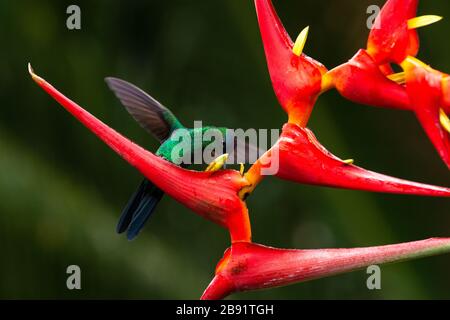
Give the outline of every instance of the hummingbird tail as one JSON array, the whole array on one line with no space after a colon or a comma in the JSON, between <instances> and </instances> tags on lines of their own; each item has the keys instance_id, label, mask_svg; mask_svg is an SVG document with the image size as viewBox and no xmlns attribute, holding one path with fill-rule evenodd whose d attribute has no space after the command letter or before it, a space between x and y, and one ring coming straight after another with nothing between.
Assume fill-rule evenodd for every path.
<instances>
[{"instance_id":1,"label":"hummingbird tail","mask_svg":"<svg viewBox=\"0 0 450 320\"><path fill-rule=\"evenodd\" d=\"M128 230L128 239L131 240L135 238L156 207L157 203L162 199L163 192L154 185L153 183L146 179L144 179L123 210L116 229L117 233L121 234ZM139 228L136 228L139 218L142 222ZM134 236L130 238L130 232L132 227ZM145 220L141 220L143 216L146 216Z\"/></svg>"},{"instance_id":2,"label":"hummingbird tail","mask_svg":"<svg viewBox=\"0 0 450 320\"><path fill-rule=\"evenodd\" d=\"M133 217L133 219L128 229L127 235L127 239L130 241L136 238L156 208L157 205L162 198L164 192L158 188L154 187L153 191L145 195L141 203Z\"/></svg>"}]
</instances>

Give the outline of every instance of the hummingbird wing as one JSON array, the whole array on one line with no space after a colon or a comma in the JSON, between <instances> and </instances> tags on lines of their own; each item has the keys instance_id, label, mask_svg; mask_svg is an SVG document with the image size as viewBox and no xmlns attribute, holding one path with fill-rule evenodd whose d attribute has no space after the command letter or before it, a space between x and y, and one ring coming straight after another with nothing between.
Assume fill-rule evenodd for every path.
<instances>
[{"instance_id":1,"label":"hummingbird wing","mask_svg":"<svg viewBox=\"0 0 450 320\"><path fill-rule=\"evenodd\" d=\"M169 109L165 107L155 99L145 92L136 86L126 81L117 78L107 77L105 80L108 86L114 93L134 119L148 132L161 142L167 139L175 129L182 127L182 125Z\"/></svg>"}]
</instances>

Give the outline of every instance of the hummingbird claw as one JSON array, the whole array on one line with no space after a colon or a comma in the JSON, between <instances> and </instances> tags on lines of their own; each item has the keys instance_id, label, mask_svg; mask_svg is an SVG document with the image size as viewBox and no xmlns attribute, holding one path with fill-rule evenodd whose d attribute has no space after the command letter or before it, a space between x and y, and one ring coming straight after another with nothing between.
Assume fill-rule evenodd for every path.
<instances>
[{"instance_id":1,"label":"hummingbird claw","mask_svg":"<svg viewBox=\"0 0 450 320\"><path fill-rule=\"evenodd\" d=\"M229 154L223 154L211 162L205 170L205 172L209 172L212 173L217 171L221 169L225 164L228 158Z\"/></svg>"}]
</instances>

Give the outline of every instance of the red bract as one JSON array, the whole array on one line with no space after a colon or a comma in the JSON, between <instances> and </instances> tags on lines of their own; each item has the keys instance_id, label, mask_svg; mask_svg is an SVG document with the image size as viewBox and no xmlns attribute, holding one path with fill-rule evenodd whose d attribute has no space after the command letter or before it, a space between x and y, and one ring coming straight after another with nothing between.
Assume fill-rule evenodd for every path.
<instances>
[{"instance_id":1,"label":"red bract","mask_svg":"<svg viewBox=\"0 0 450 320\"><path fill-rule=\"evenodd\" d=\"M446 113L449 114L450 114L450 75L445 75L442 80L442 93L443 97L442 106Z\"/></svg>"},{"instance_id":2,"label":"red bract","mask_svg":"<svg viewBox=\"0 0 450 320\"><path fill-rule=\"evenodd\" d=\"M261 33L267 60L268 68L275 93L281 105L288 115L290 123L295 123L305 127L309 119L310 115L321 89L322 74L326 72L326 68L323 65L302 53L299 56L293 53L293 48L294 44L284 28L270 0L255 0L255 4Z\"/></svg>"},{"instance_id":3,"label":"red bract","mask_svg":"<svg viewBox=\"0 0 450 320\"><path fill-rule=\"evenodd\" d=\"M437 238L414 242L376 247L345 249L291 250L278 249L250 243L235 243L225 253L223 258L216 268L216 275L202 296L203 300L221 299L235 292L255 290L282 286L357 270L372 265L376 265L425 257L450 251L450 238Z\"/></svg>"},{"instance_id":4,"label":"red bract","mask_svg":"<svg viewBox=\"0 0 450 320\"><path fill-rule=\"evenodd\" d=\"M251 241L251 232L247 206L238 196L238 191L248 183L237 171L229 170L224 170L212 173L192 171L183 169L157 156L137 145L106 125L65 96L43 79L34 74L30 66L30 73L37 84L42 88L76 118L102 140L111 148L167 194L203 217L229 229L232 241Z\"/></svg>"},{"instance_id":5,"label":"red bract","mask_svg":"<svg viewBox=\"0 0 450 320\"><path fill-rule=\"evenodd\" d=\"M273 161L278 162L278 170L274 175L280 178L304 184L318 185L348 189L401 194L448 197L450 196L450 189L408 181L391 177L363 169L340 159L333 155L322 146L310 130L293 124L285 124L282 134L279 140L249 171L246 176L249 181L258 181L263 168L274 167Z\"/></svg>"},{"instance_id":6,"label":"red bract","mask_svg":"<svg viewBox=\"0 0 450 320\"><path fill-rule=\"evenodd\" d=\"M402 63L406 76L406 87L410 98L410 102L417 117L435 147L446 164L450 169L450 132L445 129L442 119L449 110L448 97L448 76L440 72L433 69L414 58L409 57Z\"/></svg>"},{"instance_id":7,"label":"red bract","mask_svg":"<svg viewBox=\"0 0 450 320\"><path fill-rule=\"evenodd\" d=\"M382 9L375 22L368 39L367 49L370 54L378 65L382 65L388 63L400 63L408 56L415 56L419 49L419 42L417 30L408 28L408 21L416 16L418 4L418 0L388 0Z\"/></svg>"},{"instance_id":8,"label":"red bract","mask_svg":"<svg viewBox=\"0 0 450 320\"><path fill-rule=\"evenodd\" d=\"M426 67L412 57L418 53L419 43L416 28L438 21L441 17L435 16L424 16L415 18L418 4L418 0L389 0L382 9L369 36L367 51L361 50L348 62L328 72L324 77L324 90L335 87L342 96L354 102L368 105L400 109L413 110L421 124L446 165L450 168L450 143L449 139L450 125L447 115L450 111L449 102L449 90L448 79L441 73ZM403 73L388 76L391 72L390 63L401 64L407 75Z\"/></svg>"},{"instance_id":9,"label":"red bract","mask_svg":"<svg viewBox=\"0 0 450 320\"><path fill-rule=\"evenodd\" d=\"M335 87L342 96L354 102L367 105L373 106L402 109L411 109L408 95L404 87L389 79L385 76L371 56L364 50L359 50L357 54L348 62L337 67L328 72L324 77L324 87Z\"/></svg>"},{"instance_id":10,"label":"red bract","mask_svg":"<svg viewBox=\"0 0 450 320\"><path fill-rule=\"evenodd\" d=\"M354 102L372 106L409 110L413 111L444 162L450 169L450 156L449 125L445 126L441 119L450 113L450 94L448 76L438 71L431 69L416 59L411 57L406 59L402 64L405 71L405 85L400 85L391 80L383 74L371 58L364 50L360 50L352 60L328 72L324 77L328 87L335 87L342 96Z\"/></svg>"}]
</instances>

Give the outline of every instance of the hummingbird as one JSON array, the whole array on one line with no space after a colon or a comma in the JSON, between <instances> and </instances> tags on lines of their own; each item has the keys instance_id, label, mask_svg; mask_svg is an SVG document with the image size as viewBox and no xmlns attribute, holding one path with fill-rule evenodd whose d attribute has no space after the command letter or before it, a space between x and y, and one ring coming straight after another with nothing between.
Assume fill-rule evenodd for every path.
<instances>
[{"instance_id":1,"label":"hummingbird","mask_svg":"<svg viewBox=\"0 0 450 320\"><path fill-rule=\"evenodd\" d=\"M196 144L195 137L210 130L215 130L217 135L221 137L223 154L210 163L205 171L212 172L217 171L224 167L229 155L225 151L234 136L227 135L227 128L221 127L206 126L195 128L186 128L171 111L146 92L129 82L113 77L108 77L104 80L125 108L138 123L143 128L161 143L155 154L170 162L185 168L193 162L186 163L182 161L188 158L192 161L192 156L197 152L202 152L213 141L202 141ZM121 234L127 231L127 239L131 241L136 238L156 208L165 193L147 179L143 179L138 188L132 196L123 210L116 228L117 233ZM184 130L184 136L190 139L188 154L184 154L183 149L179 152L173 152L174 148L180 144L179 130ZM243 174L244 166L241 162L240 174ZM233 140L234 152L238 146ZM251 152L247 146L244 152ZM213 150L212 155L216 156Z\"/></svg>"}]
</instances>

